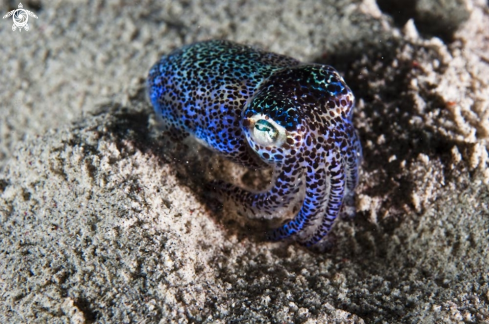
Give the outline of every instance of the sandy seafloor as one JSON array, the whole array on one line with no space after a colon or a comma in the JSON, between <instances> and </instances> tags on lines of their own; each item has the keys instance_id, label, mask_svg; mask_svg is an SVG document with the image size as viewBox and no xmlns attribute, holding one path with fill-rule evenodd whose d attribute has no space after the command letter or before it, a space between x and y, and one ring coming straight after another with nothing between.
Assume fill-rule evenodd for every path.
<instances>
[{"instance_id":1,"label":"sandy seafloor","mask_svg":"<svg viewBox=\"0 0 489 324\"><path fill-rule=\"evenodd\" d=\"M487 0L433 0L389 1L385 0L189 1L30 1L22 3L40 18L29 19L30 31L12 32L10 19L0 20L0 323L489 323L489 156L489 13ZM354 121L364 146L364 161L357 193L357 218L338 222L326 243L311 251L290 242L271 243L259 238L267 224L248 221L203 199L201 181L217 175L247 186L261 178L216 159L206 149L170 142L154 130L154 114L144 95L144 82L148 69L160 56L184 44L212 38L222 38L252 45L310 62L321 62L336 66L358 98ZM18 6L16 1L0 1L2 15Z\"/></svg>"}]
</instances>

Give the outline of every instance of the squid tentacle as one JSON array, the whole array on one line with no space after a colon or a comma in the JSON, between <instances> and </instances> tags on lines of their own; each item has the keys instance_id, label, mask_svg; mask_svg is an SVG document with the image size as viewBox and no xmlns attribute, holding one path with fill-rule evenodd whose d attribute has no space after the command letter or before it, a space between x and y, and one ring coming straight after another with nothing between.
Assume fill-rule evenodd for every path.
<instances>
[{"instance_id":1,"label":"squid tentacle","mask_svg":"<svg viewBox=\"0 0 489 324\"><path fill-rule=\"evenodd\" d=\"M268 238L274 241L284 239L302 232L308 225L321 215L324 209L317 207L323 205L327 197L324 192L327 188L327 178L325 172L319 172L310 165L306 166L306 181L305 196L302 207L296 217L278 228L273 230L268 234Z\"/></svg>"},{"instance_id":2,"label":"squid tentacle","mask_svg":"<svg viewBox=\"0 0 489 324\"><path fill-rule=\"evenodd\" d=\"M211 186L218 194L234 204L238 211L247 215L251 218L259 218L270 219L283 217L285 213L290 212L290 207L300 201L303 196L304 181L301 170L296 170L286 167L287 161L284 162L286 163L275 165L271 182L272 186L266 191L262 192L253 192L222 181L216 181L212 182ZM293 176L293 173L299 174ZM294 183L292 179L296 179Z\"/></svg>"},{"instance_id":3,"label":"squid tentacle","mask_svg":"<svg viewBox=\"0 0 489 324\"><path fill-rule=\"evenodd\" d=\"M341 163L332 163L328 169L330 173L330 188L326 210L323 217L322 222L318 229L310 239L301 243L307 246L313 245L320 241L325 236L326 236L331 229L341 209L345 188L345 169L344 164L340 162Z\"/></svg>"}]
</instances>

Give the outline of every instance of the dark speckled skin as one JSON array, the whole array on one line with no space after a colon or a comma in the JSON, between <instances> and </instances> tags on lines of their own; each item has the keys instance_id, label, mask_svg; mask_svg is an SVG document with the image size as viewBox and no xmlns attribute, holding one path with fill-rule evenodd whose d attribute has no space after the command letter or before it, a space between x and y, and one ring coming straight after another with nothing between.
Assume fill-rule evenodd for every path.
<instances>
[{"instance_id":1,"label":"dark speckled skin","mask_svg":"<svg viewBox=\"0 0 489 324\"><path fill-rule=\"evenodd\" d=\"M274 169L272 185L267 192L252 192L221 182L214 183L215 190L223 197L235 203L239 210L254 218L269 218L280 217L288 213L295 217L270 233L270 238L276 240L291 237L307 246L317 243L328 233L341 210L353 214L354 191L358 178L358 168L361 161L361 146L351 121L354 104L354 95L333 67L316 64L304 64L292 58L262 51L226 41L215 40L193 44L182 48L164 57L151 68L147 83L149 96L157 114L161 116L167 125L173 131L192 135L200 142L233 161L251 168L270 166Z\"/></svg>"}]
</instances>

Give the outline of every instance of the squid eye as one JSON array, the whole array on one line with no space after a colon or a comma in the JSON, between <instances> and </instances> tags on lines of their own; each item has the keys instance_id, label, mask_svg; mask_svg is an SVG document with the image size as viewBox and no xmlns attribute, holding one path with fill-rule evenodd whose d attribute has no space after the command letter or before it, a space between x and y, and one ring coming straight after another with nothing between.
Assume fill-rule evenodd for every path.
<instances>
[{"instance_id":1,"label":"squid eye","mask_svg":"<svg viewBox=\"0 0 489 324\"><path fill-rule=\"evenodd\" d=\"M242 126L246 129L246 133L252 147L256 144L267 147L272 146L276 147L280 147L284 144L287 137L287 132L285 128L275 121L269 117L264 114L259 113L249 117L243 118Z\"/></svg>"},{"instance_id":2,"label":"squid eye","mask_svg":"<svg viewBox=\"0 0 489 324\"><path fill-rule=\"evenodd\" d=\"M257 121L256 120L253 131L253 136L256 142L262 145L267 146L276 142L279 136L279 131L269 122L263 119L261 119Z\"/></svg>"}]
</instances>

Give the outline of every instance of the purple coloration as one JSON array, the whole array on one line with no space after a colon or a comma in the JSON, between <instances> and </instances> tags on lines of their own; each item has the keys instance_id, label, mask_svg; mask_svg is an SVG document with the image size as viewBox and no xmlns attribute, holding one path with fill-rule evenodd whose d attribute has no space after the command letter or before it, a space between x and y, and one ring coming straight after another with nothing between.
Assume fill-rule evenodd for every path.
<instances>
[{"instance_id":1,"label":"purple coloration","mask_svg":"<svg viewBox=\"0 0 489 324\"><path fill-rule=\"evenodd\" d=\"M240 211L254 218L276 218L288 213L294 218L270 233L270 238L276 240L292 237L307 246L317 243L328 233L341 210L352 213L354 201L354 190L358 181L358 168L361 161L361 146L352 123L354 96L339 74L332 67L318 64L304 64L294 59L225 41L208 41L187 46L164 57L151 68L147 82L149 96L156 112L172 130L189 134L195 137L202 143L225 157L250 168L273 167L272 186L265 192L252 192L219 181L213 184L222 197L233 202Z\"/></svg>"}]
</instances>

